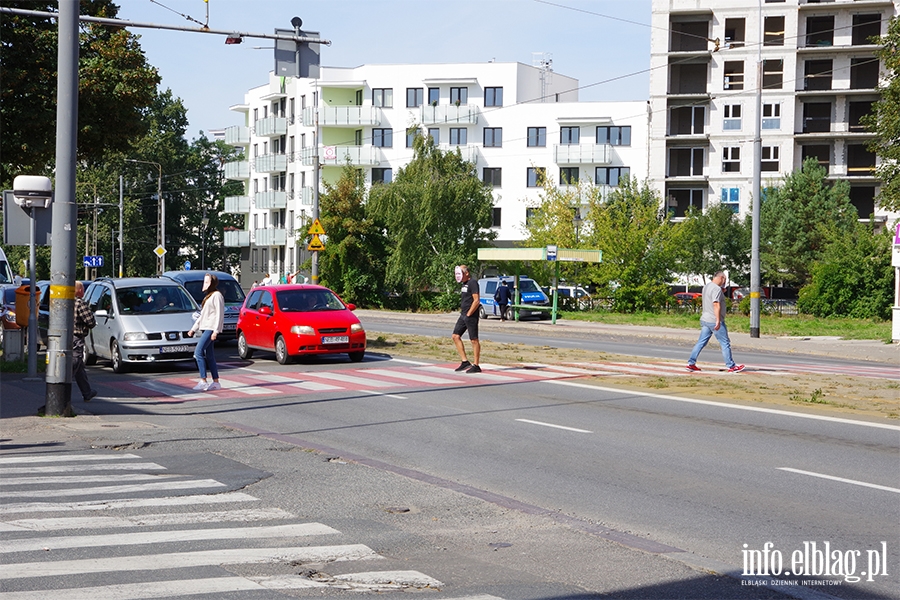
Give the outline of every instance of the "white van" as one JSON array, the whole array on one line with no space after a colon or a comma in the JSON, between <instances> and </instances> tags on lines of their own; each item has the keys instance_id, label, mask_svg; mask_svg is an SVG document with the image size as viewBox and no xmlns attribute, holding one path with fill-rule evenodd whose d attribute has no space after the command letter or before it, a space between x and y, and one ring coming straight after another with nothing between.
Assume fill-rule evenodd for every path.
<instances>
[{"instance_id":1,"label":"white van","mask_svg":"<svg viewBox=\"0 0 900 600\"><path fill-rule=\"evenodd\" d=\"M12 285L14 282L14 277L6 256L4 250L0 247L0 285Z\"/></svg>"}]
</instances>

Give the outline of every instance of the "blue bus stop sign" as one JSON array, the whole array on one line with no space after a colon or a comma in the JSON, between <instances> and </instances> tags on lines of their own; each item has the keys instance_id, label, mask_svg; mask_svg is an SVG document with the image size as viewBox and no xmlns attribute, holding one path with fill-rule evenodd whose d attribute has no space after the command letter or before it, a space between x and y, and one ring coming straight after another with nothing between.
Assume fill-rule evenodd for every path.
<instances>
[{"instance_id":1,"label":"blue bus stop sign","mask_svg":"<svg viewBox=\"0 0 900 600\"><path fill-rule=\"evenodd\" d=\"M184 270L191 270L191 262L189 261L185 261L184 266Z\"/></svg>"}]
</instances>

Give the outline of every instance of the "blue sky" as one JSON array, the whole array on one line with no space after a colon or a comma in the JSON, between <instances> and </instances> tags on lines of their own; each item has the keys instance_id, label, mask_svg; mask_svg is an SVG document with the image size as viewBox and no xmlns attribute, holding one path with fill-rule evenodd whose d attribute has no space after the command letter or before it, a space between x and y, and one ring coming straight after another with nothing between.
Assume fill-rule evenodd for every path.
<instances>
[{"instance_id":1,"label":"blue sky","mask_svg":"<svg viewBox=\"0 0 900 600\"><path fill-rule=\"evenodd\" d=\"M480 62L491 61L532 63L534 53L547 53L553 60L553 71L579 79L581 101L644 100L648 94L650 0L244 0L133 0L121 0L120 19L188 27L199 26L181 15L206 23L213 29L273 34L275 28L291 29L290 18L300 16L304 30L318 31L333 44L322 48L321 65L349 67L369 64ZM196 138L200 132L243 123L240 115L227 108L243 102L245 90L265 83L273 65L272 40L246 38L241 45L225 45L221 36L140 28L131 30L139 35L149 62L160 70L163 86L185 101L190 122L188 138Z\"/></svg>"}]
</instances>

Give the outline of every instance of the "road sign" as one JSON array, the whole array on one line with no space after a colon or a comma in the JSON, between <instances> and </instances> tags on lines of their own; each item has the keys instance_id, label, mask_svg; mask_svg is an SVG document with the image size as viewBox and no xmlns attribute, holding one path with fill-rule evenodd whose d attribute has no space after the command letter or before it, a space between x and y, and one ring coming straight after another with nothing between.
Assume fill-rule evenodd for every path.
<instances>
[{"instance_id":1,"label":"road sign","mask_svg":"<svg viewBox=\"0 0 900 600\"><path fill-rule=\"evenodd\" d=\"M191 263L189 260L184 262L184 270L191 270Z\"/></svg>"},{"instance_id":2,"label":"road sign","mask_svg":"<svg viewBox=\"0 0 900 600\"><path fill-rule=\"evenodd\" d=\"M558 249L556 245L548 245L546 248L546 260L553 261L557 260L557 251Z\"/></svg>"},{"instance_id":3,"label":"road sign","mask_svg":"<svg viewBox=\"0 0 900 600\"><path fill-rule=\"evenodd\" d=\"M307 249L310 251L321 251L325 249L324 245L317 234L314 234L309 244Z\"/></svg>"},{"instance_id":4,"label":"road sign","mask_svg":"<svg viewBox=\"0 0 900 600\"><path fill-rule=\"evenodd\" d=\"M325 231L320 223L319 219L315 219L312 225L308 231L308 234L316 236L325 234Z\"/></svg>"},{"instance_id":5,"label":"road sign","mask_svg":"<svg viewBox=\"0 0 900 600\"><path fill-rule=\"evenodd\" d=\"M158 245L153 251L159 258L161 258L165 255L167 251L165 249L162 245Z\"/></svg>"},{"instance_id":6,"label":"road sign","mask_svg":"<svg viewBox=\"0 0 900 600\"><path fill-rule=\"evenodd\" d=\"M102 255L87 255L83 257L83 266L93 268L99 267L103 267L104 263Z\"/></svg>"}]
</instances>

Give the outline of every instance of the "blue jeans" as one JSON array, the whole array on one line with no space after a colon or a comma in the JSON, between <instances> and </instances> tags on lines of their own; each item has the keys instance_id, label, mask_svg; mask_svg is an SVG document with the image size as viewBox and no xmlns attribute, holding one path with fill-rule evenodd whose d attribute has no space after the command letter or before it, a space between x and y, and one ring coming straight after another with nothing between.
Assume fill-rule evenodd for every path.
<instances>
[{"instance_id":1,"label":"blue jeans","mask_svg":"<svg viewBox=\"0 0 900 600\"><path fill-rule=\"evenodd\" d=\"M200 335L197 345L195 349L194 357L198 365L201 379L207 379L207 366L214 380L219 378L215 356L214 343L212 339L213 330L204 330Z\"/></svg>"},{"instance_id":2,"label":"blue jeans","mask_svg":"<svg viewBox=\"0 0 900 600\"><path fill-rule=\"evenodd\" d=\"M721 322L718 330L714 330L715 324L701 321L701 331L699 339L693 349L688 362L689 365L694 365L700 353L707 344L711 337L715 335L720 345L724 361L727 368L732 368L735 364L732 355L729 337L725 323Z\"/></svg>"}]
</instances>

